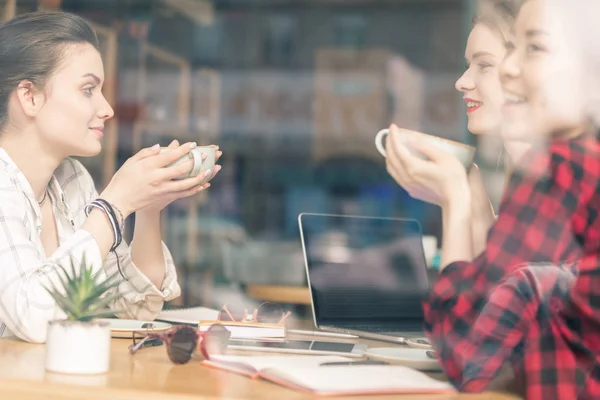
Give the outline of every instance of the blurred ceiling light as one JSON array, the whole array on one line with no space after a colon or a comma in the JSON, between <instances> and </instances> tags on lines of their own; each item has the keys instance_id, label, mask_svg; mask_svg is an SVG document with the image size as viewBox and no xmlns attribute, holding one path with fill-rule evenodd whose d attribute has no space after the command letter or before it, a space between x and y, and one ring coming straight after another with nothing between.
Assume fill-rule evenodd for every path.
<instances>
[{"instance_id":1,"label":"blurred ceiling light","mask_svg":"<svg viewBox=\"0 0 600 400\"><path fill-rule=\"evenodd\" d=\"M194 21L204 26L212 25L214 18L214 10L212 2L209 0L163 0L164 4L180 12Z\"/></svg>"}]
</instances>

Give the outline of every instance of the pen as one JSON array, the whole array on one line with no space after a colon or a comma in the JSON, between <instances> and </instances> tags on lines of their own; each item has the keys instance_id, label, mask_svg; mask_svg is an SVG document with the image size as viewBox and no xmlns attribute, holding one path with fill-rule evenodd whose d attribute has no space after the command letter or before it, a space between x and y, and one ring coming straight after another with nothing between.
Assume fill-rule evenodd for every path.
<instances>
[{"instance_id":1,"label":"pen","mask_svg":"<svg viewBox=\"0 0 600 400\"><path fill-rule=\"evenodd\" d=\"M320 364L320 366L344 366L365 365L388 365L389 363L382 361L358 361L354 362L350 361L346 362L344 361L342 362L328 362Z\"/></svg>"},{"instance_id":2,"label":"pen","mask_svg":"<svg viewBox=\"0 0 600 400\"><path fill-rule=\"evenodd\" d=\"M358 339L359 337L355 335L347 334L343 333L327 332L318 331L300 330L287 330L288 333L303 335L313 336L332 337L339 338Z\"/></svg>"}]
</instances>

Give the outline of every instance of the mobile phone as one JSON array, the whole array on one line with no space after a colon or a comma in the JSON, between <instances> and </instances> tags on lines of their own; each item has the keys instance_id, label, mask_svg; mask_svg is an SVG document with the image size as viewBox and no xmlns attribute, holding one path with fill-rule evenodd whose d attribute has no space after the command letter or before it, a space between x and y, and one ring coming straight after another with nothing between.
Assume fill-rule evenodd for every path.
<instances>
[{"instance_id":1,"label":"mobile phone","mask_svg":"<svg viewBox=\"0 0 600 400\"><path fill-rule=\"evenodd\" d=\"M360 343L328 342L323 341L301 340L288 340L281 342L268 342L240 340L230 340L228 347L229 349L254 351L263 352L289 353L300 354L342 355L349 357L362 357L367 349L367 345Z\"/></svg>"}]
</instances>

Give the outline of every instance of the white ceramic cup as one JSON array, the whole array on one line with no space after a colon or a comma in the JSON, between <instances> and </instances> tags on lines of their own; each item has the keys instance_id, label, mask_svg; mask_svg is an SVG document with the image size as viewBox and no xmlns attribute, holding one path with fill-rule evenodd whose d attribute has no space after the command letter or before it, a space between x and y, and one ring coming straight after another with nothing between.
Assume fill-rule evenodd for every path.
<instances>
[{"instance_id":1,"label":"white ceramic cup","mask_svg":"<svg viewBox=\"0 0 600 400\"><path fill-rule=\"evenodd\" d=\"M206 177L207 178L200 183L203 184L207 182L211 179L213 170L215 165L215 148L211 146L197 146L188 153L174 162L167 166L171 166L179 164L186 161L191 158L195 161L191 171L175 179L179 180L197 176L199 173L203 173L207 170L210 170L210 175ZM173 149L164 147L160 149L160 154L171 150ZM206 155L204 161L202 161L202 154Z\"/></svg>"},{"instance_id":2,"label":"white ceramic cup","mask_svg":"<svg viewBox=\"0 0 600 400\"><path fill-rule=\"evenodd\" d=\"M402 143L408 146L407 141L408 134L418 136L428 143L455 156L467 170L468 170L473 162L475 152L475 148L471 146L457 142L411 130L401 129L398 132ZM383 129L378 132L375 138L375 146L382 156L386 157L387 154L383 140L390 132L389 129ZM424 157L413 150L414 154L424 159Z\"/></svg>"}]
</instances>

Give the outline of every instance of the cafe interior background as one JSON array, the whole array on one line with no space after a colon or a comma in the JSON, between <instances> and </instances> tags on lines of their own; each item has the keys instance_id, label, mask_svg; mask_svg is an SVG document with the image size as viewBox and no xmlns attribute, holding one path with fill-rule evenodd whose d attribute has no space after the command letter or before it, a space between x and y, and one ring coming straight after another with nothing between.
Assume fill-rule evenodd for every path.
<instances>
[{"instance_id":1,"label":"cafe interior background","mask_svg":"<svg viewBox=\"0 0 600 400\"><path fill-rule=\"evenodd\" d=\"M102 153L98 157L82 160L90 171L100 192L121 164L143 147L158 143L165 146L173 139L219 145L224 154L220 162L223 168L206 193L170 205L163 215L163 238L173 253L184 294L170 306L202 305L216 308L232 298L279 301L302 312L309 302L297 218L303 212L417 218L426 234L441 238L440 209L413 199L386 173L385 162L374 146L375 133L393 122L402 127L418 130L478 146L477 163L482 168L493 203L497 206L504 183L498 140L487 137L473 137L466 129L465 104L453 85L464 69L464 49L475 5L469 0L0 0L0 18L7 19L14 15L38 9L60 9L82 15L92 22L99 36L105 67L106 83L103 91L117 114L106 126Z\"/></svg>"}]
</instances>

